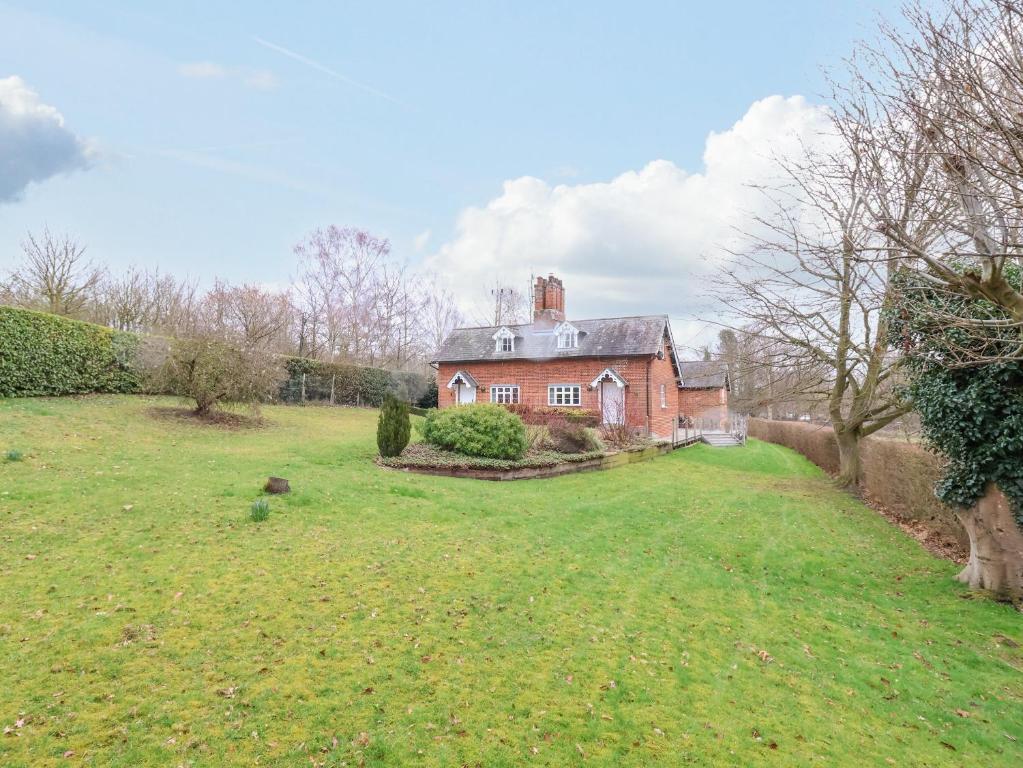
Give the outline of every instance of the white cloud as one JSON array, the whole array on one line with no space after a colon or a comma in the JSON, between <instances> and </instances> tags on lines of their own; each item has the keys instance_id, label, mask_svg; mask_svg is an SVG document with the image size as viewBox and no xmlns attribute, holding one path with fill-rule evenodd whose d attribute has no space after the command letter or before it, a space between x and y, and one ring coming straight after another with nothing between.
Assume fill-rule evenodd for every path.
<instances>
[{"instance_id":1,"label":"white cloud","mask_svg":"<svg viewBox=\"0 0 1023 768\"><path fill-rule=\"evenodd\" d=\"M270 90L276 88L279 84L279 80L273 73L266 70L257 70L245 68L233 68L209 61L181 63L176 70L182 77L205 80L229 80L233 82L239 82L248 87L259 90Z\"/></svg>"},{"instance_id":2,"label":"white cloud","mask_svg":"<svg viewBox=\"0 0 1023 768\"><path fill-rule=\"evenodd\" d=\"M273 73L263 70L255 70L248 73L244 78L245 84L252 88L259 90L272 90L279 86L279 80Z\"/></svg>"},{"instance_id":3,"label":"white cloud","mask_svg":"<svg viewBox=\"0 0 1023 768\"><path fill-rule=\"evenodd\" d=\"M65 126L64 118L56 108L46 104L17 76L0 79L0 203L18 199L29 184L42 181L54 175L88 167L92 153L90 147Z\"/></svg>"},{"instance_id":4,"label":"white cloud","mask_svg":"<svg viewBox=\"0 0 1023 768\"><path fill-rule=\"evenodd\" d=\"M427 229L415 236L413 241L414 249L417 253L424 250L431 236L431 229Z\"/></svg>"},{"instance_id":5,"label":"white cloud","mask_svg":"<svg viewBox=\"0 0 1023 768\"><path fill-rule=\"evenodd\" d=\"M689 173L667 160L653 160L640 170L625 172L608 182L552 185L538 178L522 177L504 182L502 193L484 206L464 209L457 220L455 237L426 260L429 267L447 276L467 307L471 307L495 276L526 287L530 273L554 272L565 280L568 313L576 318L663 312L680 319L706 315L712 305L707 299L709 276L750 220L750 215L763 205L763 197L749 186L769 180L775 166L772 157L796 152L800 142L813 143L827 128L827 112L799 97L772 96L753 103L744 116L725 132L708 134L702 173Z\"/></svg>"},{"instance_id":6,"label":"white cloud","mask_svg":"<svg viewBox=\"0 0 1023 768\"><path fill-rule=\"evenodd\" d=\"M221 79L227 76L227 70L220 65L212 62L205 61L203 62L195 62L180 64L177 71L184 77L200 79Z\"/></svg>"}]
</instances>

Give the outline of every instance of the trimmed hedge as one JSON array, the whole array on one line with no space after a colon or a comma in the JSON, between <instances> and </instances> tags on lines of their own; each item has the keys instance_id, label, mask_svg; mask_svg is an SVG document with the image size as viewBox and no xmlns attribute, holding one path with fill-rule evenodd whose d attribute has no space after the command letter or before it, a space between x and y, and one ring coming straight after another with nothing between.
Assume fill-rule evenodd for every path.
<instances>
[{"instance_id":1,"label":"trimmed hedge","mask_svg":"<svg viewBox=\"0 0 1023 768\"><path fill-rule=\"evenodd\" d=\"M935 484L943 474L941 459L920 446L902 441L873 437L861 441L862 494L870 501L890 511L903 520L923 522L929 528L953 537L964 546L969 546L969 538L959 521L953 508L941 502L935 495ZM792 448L832 475L839 472L838 448L831 427L795 422L749 419L748 434L752 437Z\"/></svg>"},{"instance_id":2,"label":"trimmed hedge","mask_svg":"<svg viewBox=\"0 0 1023 768\"><path fill-rule=\"evenodd\" d=\"M106 327L42 312L0 306L0 397L53 396L98 392L111 393L137 393L141 386L141 369L138 359L141 338L133 334L116 331Z\"/></svg>"}]
</instances>

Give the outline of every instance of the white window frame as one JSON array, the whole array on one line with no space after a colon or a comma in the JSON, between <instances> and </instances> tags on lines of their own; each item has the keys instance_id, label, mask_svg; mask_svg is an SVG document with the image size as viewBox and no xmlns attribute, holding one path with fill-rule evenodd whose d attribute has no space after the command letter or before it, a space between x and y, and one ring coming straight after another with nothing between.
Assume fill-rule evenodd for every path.
<instances>
[{"instance_id":1,"label":"white window frame","mask_svg":"<svg viewBox=\"0 0 1023 768\"><path fill-rule=\"evenodd\" d=\"M519 385L498 384L500 385L490 385L490 402L500 404L518 404L520 401L520 390Z\"/></svg>"},{"instance_id":2,"label":"white window frame","mask_svg":"<svg viewBox=\"0 0 1023 768\"><path fill-rule=\"evenodd\" d=\"M662 410L667 408L666 385L662 383L660 386L660 401Z\"/></svg>"},{"instance_id":3,"label":"white window frame","mask_svg":"<svg viewBox=\"0 0 1023 768\"><path fill-rule=\"evenodd\" d=\"M582 386L579 384L550 384L548 387L548 405L558 407L581 407L581 394ZM560 395L562 402L557 402Z\"/></svg>"},{"instance_id":4,"label":"white window frame","mask_svg":"<svg viewBox=\"0 0 1023 768\"><path fill-rule=\"evenodd\" d=\"M559 350L564 349L573 349L578 347L578 330L569 323L561 323L555 330L557 338L557 347Z\"/></svg>"},{"instance_id":5,"label":"white window frame","mask_svg":"<svg viewBox=\"0 0 1023 768\"><path fill-rule=\"evenodd\" d=\"M495 352L502 353L515 352L515 334L506 327L502 327L492 336L495 341Z\"/></svg>"}]
</instances>

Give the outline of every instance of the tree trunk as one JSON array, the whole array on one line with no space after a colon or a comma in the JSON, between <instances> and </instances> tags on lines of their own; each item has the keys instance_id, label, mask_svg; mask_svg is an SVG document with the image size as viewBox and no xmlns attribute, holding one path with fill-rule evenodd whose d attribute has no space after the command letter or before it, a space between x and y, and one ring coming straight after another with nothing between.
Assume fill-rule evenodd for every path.
<instances>
[{"instance_id":1,"label":"tree trunk","mask_svg":"<svg viewBox=\"0 0 1023 768\"><path fill-rule=\"evenodd\" d=\"M859 485L861 470L859 436L857 432L850 430L841 432L836 431L835 435L839 451L840 466L837 481L841 487L854 488Z\"/></svg>"},{"instance_id":2,"label":"tree trunk","mask_svg":"<svg viewBox=\"0 0 1023 768\"><path fill-rule=\"evenodd\" d=\"M959 580L973 588L985 589L994 593L997 598L1020 604L1023 600L1023 532L1014 517L1008 500L997 487L991 484L986 488L985 494L973 507L957 514L969 536L970 544L969 562L958 576Z\"/></svg>"}]
</instances>

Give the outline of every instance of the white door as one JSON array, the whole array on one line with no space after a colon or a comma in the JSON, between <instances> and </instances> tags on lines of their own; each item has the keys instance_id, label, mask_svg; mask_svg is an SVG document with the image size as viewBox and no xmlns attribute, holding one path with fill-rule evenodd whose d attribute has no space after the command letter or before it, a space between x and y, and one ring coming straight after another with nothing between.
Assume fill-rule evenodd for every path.
<instances>
[{"instance_id":1,"label":"white door","mask_svg":"<svg viewBox=\"0 0 1023 768\"><path fill-rule=\"evenodd\" d=\"M624 406L624 387L620 387L613 381L606 380L601 383L601 403L603 424L623 424L625 413Z\"/></svg>"},{"instance_id":2,"label":"white door","mask_svg":"<svg viewBox=\"0 0 1023 768\"><path fill-rule=\"evenodd\" d=\"M476 388L463 383L458 383L458 404L467 404L474 403L476 398Z\"/></svg>"}]
</instances>

